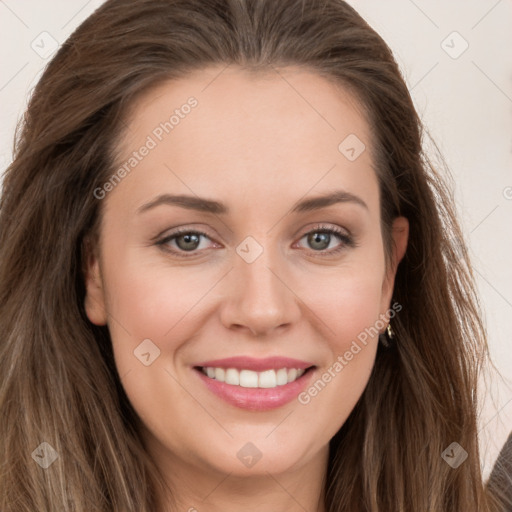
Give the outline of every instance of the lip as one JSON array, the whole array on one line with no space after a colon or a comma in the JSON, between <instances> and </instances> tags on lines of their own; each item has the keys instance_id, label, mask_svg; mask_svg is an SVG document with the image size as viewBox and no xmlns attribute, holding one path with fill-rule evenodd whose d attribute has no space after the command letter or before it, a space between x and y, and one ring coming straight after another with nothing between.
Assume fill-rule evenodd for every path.
<instances>
[{"instance_id":1,"label":"lip","mask_svg":"<svg viewBox=\"0 0 512 512\"><path fill-rule=\"evenodd\" d=\"M267 411L281 407L293 401L308 385L316 373L316 366L306 362L288 358L278 357L259 359L244 357L231 358L207 361L193 367L193 371L201 380L209 391L232 406L250 411ZM304 374L293 382L273 388L247 388L227 384L208 377L203 373L199 367L208 367L208 366L220 368L239 368L257 371L280 368L301 368L306 370Z\"/></svg>"},{"instance_id":2,"label":"lip","mask_svg":"<svg viewBox=\"0 0 512 512\"><path fill-rule=\"evenodd\" d=\"M213 360L198 363L198 364L193 365L197 367L207 367L228 368L245 369L260 372L272 369L288 368L306 369L314 365L312 362L308 362L286 357L278 356L263 358L257 358L246 356L237 356L233 357Z\"/></svg>"}]
</instances>

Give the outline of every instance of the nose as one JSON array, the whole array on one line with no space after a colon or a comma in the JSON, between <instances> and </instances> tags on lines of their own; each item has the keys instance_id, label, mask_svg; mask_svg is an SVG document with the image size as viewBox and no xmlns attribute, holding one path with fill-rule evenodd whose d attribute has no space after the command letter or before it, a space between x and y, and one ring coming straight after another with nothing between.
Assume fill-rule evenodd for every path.
<instances>
[{"instance_id":1,"label":"nose","mask_svg":"<svg viewBox=\"0 0 512 512\"><path fill-rule=\"evenodd\" d=\"M234 268L229 274L229 282L225 283L225 297L221 312L221 321L226 328L250 331L255 336L269 335L278 329L282 329L295 323L300 316L300 300L294 292L290 273L285 270L286 266L266 250L252 263L245 262L242 258L235 254Z\"/></svg>"}]
</instances>

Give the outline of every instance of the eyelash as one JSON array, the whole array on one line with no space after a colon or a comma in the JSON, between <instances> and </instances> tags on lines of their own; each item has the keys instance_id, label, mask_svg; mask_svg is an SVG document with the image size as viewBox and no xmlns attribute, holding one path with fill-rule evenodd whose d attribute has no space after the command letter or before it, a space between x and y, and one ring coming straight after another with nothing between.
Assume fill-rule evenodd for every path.
<instances>
[{"instance_id":1,"label":"eyelash","mask_svg":"<svg viewBox=\"0 0 512 512\"><path fill-rule=\"evenodd\" d=\"M337 254L347 248L351 248L358 247L353 237L348 235L340 229L335 227L319 224L313 229L303 234L299 240L312 233L318 233L334 235L340 239L342 243L337 248L326 251L326 250L317 251L311 250L315 255L326 256L332 256ZM180 257L186 258L195 256L198 251L189 251L188 256L186 251L181 250L169 249L166 244L184 234L189 234L200 235L205 237L211 239L208 234L200 230L194 230L187 228L178 228L173 232L154 243L164 250Z\"/></svg>"}]
</instances>

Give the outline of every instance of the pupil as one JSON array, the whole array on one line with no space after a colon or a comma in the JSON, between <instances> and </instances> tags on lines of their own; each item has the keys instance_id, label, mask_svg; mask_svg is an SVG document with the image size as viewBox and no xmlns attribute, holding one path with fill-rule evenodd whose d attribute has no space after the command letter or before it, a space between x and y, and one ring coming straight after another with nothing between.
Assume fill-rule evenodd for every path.
<instances>
[{"instance_id":1,"label":"pupil","mask_svg":"<svg viewBox=\"0 0 512 512\"><path fill-rule=\"evenodd\" d=\"M329 246L330 239L330 235L327 233L317 233L319 232L311 234L308 238L309 238L308 242L314 247L312 248L320 249L324 249ZM320 246L315 246L315 244L320 244Z\"/></svg>"}]
</instances>

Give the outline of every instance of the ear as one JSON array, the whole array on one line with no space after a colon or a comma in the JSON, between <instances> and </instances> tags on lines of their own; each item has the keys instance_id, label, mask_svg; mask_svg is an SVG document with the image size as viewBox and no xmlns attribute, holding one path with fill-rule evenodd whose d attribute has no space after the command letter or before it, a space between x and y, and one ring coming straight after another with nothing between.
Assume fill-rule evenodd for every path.
<instances>
[{"instance_id":1,"label":"ear","mask_svg":"<svg viewBox=\"0 0 512 512\"><path fill-rule=\"evenodd\" d=\"M98 244L92 241L90 237L84 238L83 253L83 257L84 265L83 270L86 292L84 302L84 306L86 314L91 323L100 326L107 324L107 317L105 305L105 298L104 289L98 253Z\"/></svg>"},{"instance_id":2,"label":"ear","mask_svg":"<svg viewBox=\"0 0 512 512\"><path fill-rule=\"evenodd\" d=\"M386 275L383 282L382 291L381 314L385 314L390 307L390 305L394 287L395 278L398 266L404 256L406 251L409 233L409 221L404 217L398 217L394 219L392 227L392 250L390 267L387 270Z\"/></svg>"}]
</instances>

